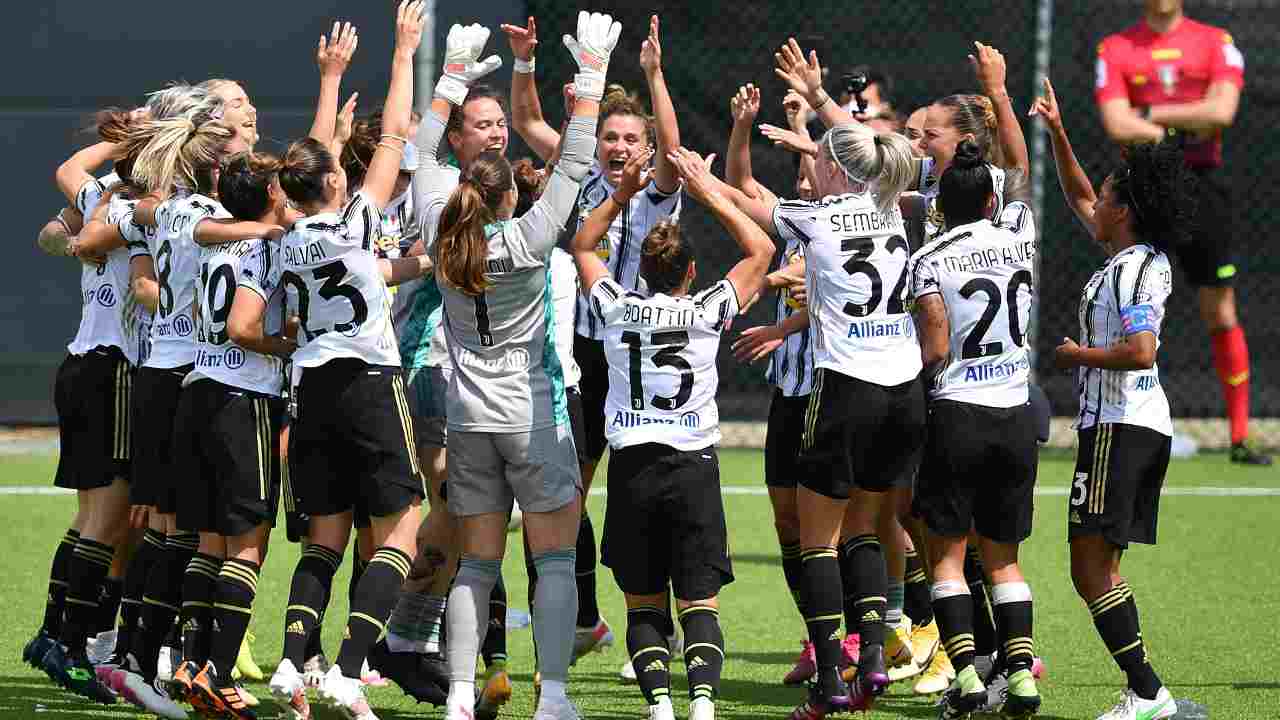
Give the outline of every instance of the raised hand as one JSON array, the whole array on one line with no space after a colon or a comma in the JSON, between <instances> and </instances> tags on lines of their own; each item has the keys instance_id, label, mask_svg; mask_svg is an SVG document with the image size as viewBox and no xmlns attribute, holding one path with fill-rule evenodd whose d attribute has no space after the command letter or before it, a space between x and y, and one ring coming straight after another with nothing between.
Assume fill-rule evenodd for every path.
<instances>
[{"instance_id":1,"label":"raised hand","mask_svg":"<svg viewBox=\"0 0 1280 720\"><path fill-rule=\"evenodd\" d=\"M968 56L976 77L983 90L983 94L992 97L1006 93L1006 65L1004 57L996 48L975 41L975 53Z\"/></svg>"},{"instance_id":2,"label":"raised hand","mask_svg":"<svg viewBox=\"0 0 1280 720\"><path fill-rule=\"evenodd\" d=\"M687 148L681 147L668 153L667 157L676 169L684 182L686 191L700 203L706 204L717 196L719 181L710 172L710 168L715 158L715 153L704 158Z\"/></svg>"},{"instance_id":3,"label":"raised hand","mask_svg":"<svg viewBox=\"0 0 1280 720\"><path fill-rule=\"evenodd\" d=\"M424 0L402 0L397 11L396 36L396 51L405 51L412 54L419 46L426 19Z\"/></svg>"},{"instance_id":4,"label":"raised hand","mask_svg":"<svg viewBox=\"0 0 1280 720\"><path fill-rule=\"evenodd\" d=\"M502 61L496 54L480 60L481 55L490 36L490 30L478 24L465 26L454 24L447 35L444 71L435 88L436 95L459 107L463 104L470 86L480 78L497 70L502 66Z\"/></svg>"},{"instance_id":5,"label":"raised hand","mask_svg":"<svg viewBox=\"0 0 1280 720\"><path fill-rule=\"evenodd\" d=\"M500 25L500 29L506 34L514 57L526 61L533 59L538 44L536 22L534 16L529 16L527 20L527 26L523 27L517 25L505 24Z\"/></svg>"},{"instance_id":6,"label":"raised hand","mask_svg":"<svg viewBox=\"0 0 1280 720\"><path fill-rule=\"evenodd\" d=\"M616 192L620 196L628 200L649 184L652 178L653 170L648 164L653 155L653 149L647 150L633 154L624 166L621 179Z\"/></svg>"},{"instance_id":7,"label":"raised hand","mask_svg":"<svg viewBox=\"0 0 1280 720\"><path fill-rule=\"evenodd\" d=\"M793 90L789 90L783 99L783 106L789 126L794 130L801 126L803 126L812 110L807 101L799 94Z\"/></svg>"},{"instance_id":8,"label":"raised hand","mask_svg":"<svg viewBox=\"0 0 1280 720\"><path fill-rule=\"evenodd\" d=\"M1062 126L1060 111L1054 90L1048 77L1043 78L1044 94L1033 102L1028 115L1041 117L1048 126L1056 129Z\"/></svg>"},{"instance_id":9,"label":"raised hand","mask_svg":"<svg viewBox=\"0 0 1280 720\"><path fill-rule=\"evenodd\" d=\"M335 21L329 36L320 35L316 55L316 61L322 76L341 76L348 67L358 45L358 36L356 27L349 22Z\"/></svg>"},{"instance_id":10,"label":"raised hand","mask_svg":"<svg viewBox=\"0 0 1280 720\"><path fill-rule=\"evenodd\" d=\"M815 107L820 104L822 90L822 74L816 51L810 51L807 60L798 43L793 37L775 53L775 74L786 82L790 88L802 96L810 105Z\"/></svg>"},{"instance_id":11,"label":"raised hand","mask_svg":"<svg viewBox=\"0 0 1280 720\"><path fill-rule=\"evenodd\" d=\"M575 77L575 94L578 99L600 101L603 97L608 66L610 56L617 44L621 31L621 24L614 21L610 15L581 11L578 16L577 37L563 35L563 42L574 58L579 70Z\"/></svg>"},{"instance_id":12,"label":"raised hand","mask_svg":"<svg viewBox=\"0 0 1280 720\"><path fill-rule=\"evenodd\" d=\"M354 125L354 116L358 96L358 92L354 92L340 110L337 116L333 141L336 146L345 146L349 141L353 133Z\"/></svg>"},{"instance_id":13,"label":"raised hand","mask_svg":"<svg viewBox=\"0 0 1280 720\"><path fill-rule=\"evenodd\" d=\"M646 75L650 76L661 70L662 52L659 37L659 18L656 14L651 17L648 37L643 41L640 56L640 64Z\"/></svg>"},{"instance_id":14,"label":"raised hand","mask_svg":"<svg viewBox=\"0 0 1280 720\"><path fill-rule=\"evenodd\" d=\"M735 123L741 122L748 124L753 123L759 111L761 102L761 95L759 89L752 84L748 84L739 88L738 92L732 97L730 103L731 113Z\"/></svg>"},{"instance_id":15,"label":"raised hand","mask_svg":"<svg viewBox=\"0 0 1280 720\"><path fill-rule=\"evenodd\" d=\"M817 146L812 140L794 131L767 124L761 124L759 128L762 134L772 141L775 146L796 153L812 155L817 155Z\"/></svg>"}]
</instances>

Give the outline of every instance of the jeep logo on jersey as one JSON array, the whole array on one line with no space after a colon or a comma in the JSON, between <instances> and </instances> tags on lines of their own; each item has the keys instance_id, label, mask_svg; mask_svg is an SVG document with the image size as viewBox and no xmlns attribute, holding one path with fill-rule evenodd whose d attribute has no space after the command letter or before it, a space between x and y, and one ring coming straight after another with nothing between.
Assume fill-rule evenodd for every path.
<instances>
[{"instance_id":1,"label":"jeep logo on jersey","mask_svg":"<svg viewBox=\"0 0 1280 720\"><path fill-rule=\"evenodd\" d=\"M116 306L116 298L114 288L109 285L102 285L97 292L97 301L104 307L110 308Z\"/></svg>"},{"instance_id":2,"label":"jeep logo on jersey","mask_svg":"<svg viewBox=\"0 0 1280 720\"><path fill-rule=\"evenodd\" d=\"M183 337L190 336L194 329L192 320L186 316L178 316L173 322L172 326L176 334Z\"/></svg>"},{"instance_id":3,"label":"jeep logo on jersey","mask_svg":"<svg viewBox=\"0 0 1280 720\"><path fill-rule=\"evenodd\" d=\"M238 347L230 347L224 353L223 361L226 368L234 370L238 369L244 365L246 357L244 351Z\"/></svg>"}]
</instances>

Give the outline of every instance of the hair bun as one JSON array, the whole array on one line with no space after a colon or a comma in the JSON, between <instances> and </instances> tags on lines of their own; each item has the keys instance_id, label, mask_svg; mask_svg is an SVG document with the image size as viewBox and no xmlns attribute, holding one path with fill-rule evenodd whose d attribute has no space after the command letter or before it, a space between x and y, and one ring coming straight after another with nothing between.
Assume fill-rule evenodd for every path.
<instances>
[{"instance_id":1,"label":"hair bun","mask_svg":"<svg viewBox=\"0 0 1280 720\"><path fill-rule=\"evenodd\" d=\"M977 143L967 138L962 140L957 144L952 161L952 166L961 169L970 169L982 166L986 164L982 156L981 150Z\"/></svg>"}]
</instances>

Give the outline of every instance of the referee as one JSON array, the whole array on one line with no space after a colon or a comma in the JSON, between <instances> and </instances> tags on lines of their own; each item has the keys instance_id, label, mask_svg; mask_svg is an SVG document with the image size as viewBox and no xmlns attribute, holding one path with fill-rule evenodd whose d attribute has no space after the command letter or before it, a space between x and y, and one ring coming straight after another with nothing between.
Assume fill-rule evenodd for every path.
<instances>
[{"instance_id":1,"label":"referee","mask_svg":"<svg viewBox=\"0 0 1280 720\"><path fill-rule=\"evenodd\" d=\"M1117 143L1158 142L1167 135L1182 139L1187 164L1200 179L1199 221L1189 241L1172 249L1191 283L1198 288L1200 314L1211 335L1214 362L1226 402L1232 445L1231 462L1252 465L1271 465L1271 458L1246 445L1249 411L1249 362L1244 330L1238 325L1233 280L1237 272L1232 255L1232 194L1226 173L1222 169L1222 134L1234 121L1243 84L1244 60L1227 31L1191 20L1183 15L1183 0L1146 0L1144 20L1123 31L1106 37L1098 47L1095 95L1107 135Z\"/></svg>"}]
</instances>

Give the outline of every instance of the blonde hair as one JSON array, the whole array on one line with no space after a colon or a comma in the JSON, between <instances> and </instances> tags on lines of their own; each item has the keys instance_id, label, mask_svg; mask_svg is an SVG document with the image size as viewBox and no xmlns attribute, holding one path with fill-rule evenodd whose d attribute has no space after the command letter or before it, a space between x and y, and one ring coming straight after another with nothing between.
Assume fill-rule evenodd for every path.
<instances>
[{"instance_id":1,"label":"blonde hair","mask_svg":"<svg viewBox=\"0 0 1280 720\"><path fill-rule=\"evenodd\" d=\"M439 218L437 250L440 273L448 283L466 295L476 296L481 294L491 285L487 275L488 236L484 227L497 220L497 211L505 194L513 188L513 174L511 165L499 152L490 150L479 155L462 174L459 184L450 196Z\"/></svg>"},{"instance_id":2,"label":"blonde hair","mask_svg":"<svg viewBox=\"0 0 1280 720\"><path fill-rule=\"evenodd\" d=\"M998 139L999 122L991 100L985 96L973 94L958 94L944 97L935 103L950 110L950 124L962 135L972 135L986 161L1003 168L1004 162L1003 152Z\"/></svg>"},{"instance_id":3,"label":"blonde hair","mask_svg":"<svg viewBox=\"0 0 1280 720\"><path fill-rule=\"evenodd\" d=\"M877 208L881 213L890 213L897 205L899 196L909 187L915 176L915 163L909 141L897 133L876 133L862 123L845 123L829 129L820 142L820 152L835 162L851 183L862 184L874 189Z\"/></svg>"},{"instance_id":4,"label":"blonde hair","mask_svg":"<svg viewBox=\"0 0 1280 720\"><path fill-rule=\"evenodd\" d=\"M145 120L132 127L124 146L124 155L135 157L131 175L133 182L145 192L166 191L177 184L192 190L208 189L212 178L206 173L218 164L228 143L236 136L233 129L217 120L208 120L198 123L185 115L166 119Z\"/></svg>"}]
</instances>

